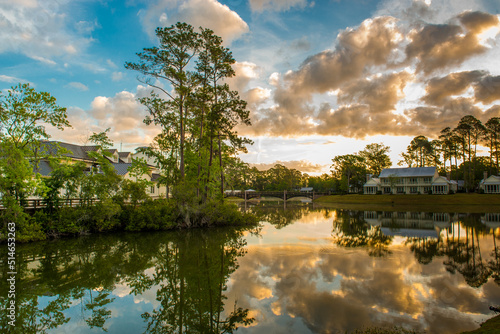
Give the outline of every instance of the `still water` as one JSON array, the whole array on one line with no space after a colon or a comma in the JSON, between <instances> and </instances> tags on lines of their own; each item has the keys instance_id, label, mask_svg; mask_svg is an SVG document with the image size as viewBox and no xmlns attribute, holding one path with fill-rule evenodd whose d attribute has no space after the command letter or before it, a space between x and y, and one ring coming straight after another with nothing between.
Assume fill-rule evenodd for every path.
<instances>
[{"instance_id":1,"label":"still water","mask_svg":"<svg viewBox=\"0 0 500 334\"><path fill-rule=\"evenodd\" d=\"M206 333L341 333L374 326L396 325L432 333L454 333L477 328L480 323L493 316L488 306L500 304L500 214L356 211L318 207L309 204L284 206L267 204L248 208L261 217L261 227L251 230L229 228L155 233L98 235L17 246L16 328L9 326L3 309L0 332L39 333ZM8 292L6 260L6 248L3 244L1 258L0 304L4 309Z\"/></svg>"}]
</instances>

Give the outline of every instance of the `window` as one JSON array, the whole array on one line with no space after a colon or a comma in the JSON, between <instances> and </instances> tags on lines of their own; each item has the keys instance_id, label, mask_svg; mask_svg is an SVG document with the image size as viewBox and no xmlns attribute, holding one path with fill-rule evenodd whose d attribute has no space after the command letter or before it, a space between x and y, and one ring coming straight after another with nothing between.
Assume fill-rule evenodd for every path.
<instances>
[{"instance_id":1,"label":"window","mask_svg":"<svg viewBox=\"0 0 500 334\"><path fill-rule=\"evenodd\" d=\"M397 193L402 194L400 193L404 193L404 187L397 187Z\"/></svg>"},{"instance_id":2,"label":"window","mask_svg":"<svg viewBox=\"0 0 500 334\"><path fill-rule=\"evenodd\" d=\"M410 187L410 193L414 194L418 193L418 187Z\"/></svg>"},{"instance_id":3,"label":"window","mask_svg":"<svg viewBox=\"0 0 500 334\"><path fill-rule=\"evenodd\" d=\"M410 182L408 183L413 184L417 184L418 182L418 178L414 177L412 177L411 179L410 177Z\"/></svg>"},{"instance_id":4,"label":"window","mask_svg":"<svg viewBox=\"0 0 500 334\"><path fill-rule=\"evenodd\" d=\"M152 186L150 188L150 193L153 194L155 193L155 188L156 187Z\"/></svg>"},{"instance_id":5,"label":"window","mask_svg":"<svg viewBox=\"0 0 500 334\"><path fill-rule=\"evenodd\" d=\"M425 177L424 179L424 183L431 183L432 182L432 178L430 177Z\"/></svg>"}]
</instances>

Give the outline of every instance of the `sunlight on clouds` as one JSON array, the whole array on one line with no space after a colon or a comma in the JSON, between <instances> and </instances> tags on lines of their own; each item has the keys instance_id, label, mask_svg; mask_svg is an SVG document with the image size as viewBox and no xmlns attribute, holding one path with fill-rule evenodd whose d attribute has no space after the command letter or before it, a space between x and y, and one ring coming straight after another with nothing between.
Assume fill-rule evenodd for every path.
<instances>
[{"instance_id":1,"label":"sunlight on clouds","mask_svg":"<svg viewBox=\"0 0 500 334\"><path fill-rule=\"evenodd\" d=\"M230 10L228 6L222 4L215 0L189 0L185 1L175 0L159 0L155 3L149 4L147 9L141 13L143 25L146 33L153 37L154 31L159 24L166 26L172 25L179 21L188 23L195 27L203 26L201 27L212 29L218 35L223 38L225 44L229 44L233 41L249 31L247 23L235 12Z\"/></svg>"}]
</instances>

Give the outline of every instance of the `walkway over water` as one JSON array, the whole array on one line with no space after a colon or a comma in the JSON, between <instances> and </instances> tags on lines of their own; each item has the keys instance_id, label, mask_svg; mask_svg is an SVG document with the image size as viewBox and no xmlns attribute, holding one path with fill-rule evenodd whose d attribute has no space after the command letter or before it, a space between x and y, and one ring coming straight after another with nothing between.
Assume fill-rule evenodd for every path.
<instances>
[{"instance_id":1,"label":"walkway over water","mask_svg":"<svg viewBox=\"0 0 500 334\"><path fill-rule=\"evenodd\" d=\"M296 197L304 197L314 199L318 198L323 196L330 195L330 193L322 192L311 192L289 191L238 191L240 192L234 191L236 192L226 192L223 197L238 197L244 199L244 200L259 199L263 197L272 197L281 199L286 201L287 200Z\"/></svg>"}]
</instances>

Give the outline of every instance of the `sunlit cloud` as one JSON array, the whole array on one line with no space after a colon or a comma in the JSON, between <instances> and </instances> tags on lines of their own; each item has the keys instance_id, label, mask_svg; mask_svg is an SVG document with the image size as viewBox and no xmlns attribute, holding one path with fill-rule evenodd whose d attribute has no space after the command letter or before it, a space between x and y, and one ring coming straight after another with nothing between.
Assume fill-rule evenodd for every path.
<instances>
[{"instance_id":1,"label":"sunlit cloud","mask_svg":"<svg viewBox=\"0 0 500 334\"><path fill-rule=\"evenodd\" d=\"M159 0L155 3L150 5L142 14L142 20L145 31L151 36L154 36L155 29L160 26L169 26L178 22L185 22L190 24L195 27L202 27L211 29L228 44L249 31L247 23L241 19L239 15L228 7L215 0L189 0L185 1L175 0Z\"/></svg>"}]
</instances>

